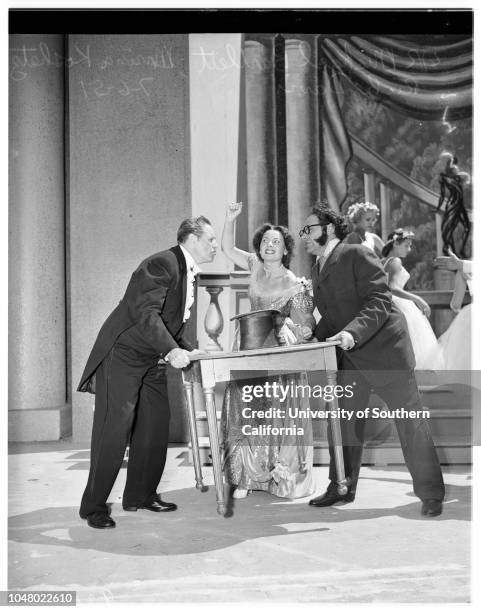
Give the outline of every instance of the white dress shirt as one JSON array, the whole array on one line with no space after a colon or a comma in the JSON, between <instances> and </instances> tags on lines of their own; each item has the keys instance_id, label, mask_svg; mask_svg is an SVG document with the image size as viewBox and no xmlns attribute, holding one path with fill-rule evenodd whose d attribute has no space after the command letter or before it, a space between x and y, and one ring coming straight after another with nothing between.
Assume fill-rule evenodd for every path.
<instances>
[{"instance_id":1,"label":"white dress shirt","mask_svg":"<svg viewBox=\"0 0 481 612\"><path fill-rule=\"evenodd\" d=\"M201 271L190 253L180 244L180 247L185 258L187 271L186 288L186 297L183 322L186 322L190 316L190 310L194 302L194 284L196 275Z\"/></svg>"}]
</instances>

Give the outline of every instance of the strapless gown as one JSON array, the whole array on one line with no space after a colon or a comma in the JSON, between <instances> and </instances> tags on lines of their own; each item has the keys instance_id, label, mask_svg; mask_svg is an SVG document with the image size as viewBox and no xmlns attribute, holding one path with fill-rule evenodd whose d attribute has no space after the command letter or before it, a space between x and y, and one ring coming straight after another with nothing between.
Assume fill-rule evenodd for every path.
<instances>
[{"instance_id":1,"label":"strapless gown","mask_svg":"<svg viewBox=\"0 0 481 612\"><path fill-rule=\"evenodd\" d=\"M307 385L306 374L291 376L280 376L237 380L228 383L224 397L221 421L221 434L224 458L224 475L227 482L240 488L265 491L283 498L297 498L307 496L314 492L312 473L313 457L312 424L310 417L289 415L294 413L294 400L288 397L283 403L279 398L266 397L254 398L249 402L243 401L242 390L245 385L257 385L276 382L281 385L292 384ZM251 310L274 308L279 310L284 318L280 334L286 344L297 344L303 317L308 318L312 317L313 305L307 281L300 281L288 291L276 296L265 296L256 283L256 265L254 264L249 293ZM251 413L275 409L283 411L283 416L250 418L242 416L242 410L246 407L251 408ZM284 433L277 435L268 433L261 426L277 428L293 432L302 430L302 434ZM261 428L261 434L253 436L246 435L242 428L247 425L253 428ZM309 399L300 397L297 401L299 410L305 411L309 409ZM296 324L293 320L301 322Z\"/></svg>"},{"instance_id":2,"label":"strapless gown","mask_svg":"<svg viewBox=\"0 0 481 612\"><path fill-rule=\"evenodd\" d=\"M428 319L415 304L412 300L393 295L393 302L404 315L406 320L409 334L413 348L416 361L415 370L437 370L445 368L443 353L434 332ZM404 289L405 286L410 277L409 273L404 267L395 275L395 282L390 284L392 288ZM386 266L388 260L383 264Z\"/></svg>"}]
</instances>

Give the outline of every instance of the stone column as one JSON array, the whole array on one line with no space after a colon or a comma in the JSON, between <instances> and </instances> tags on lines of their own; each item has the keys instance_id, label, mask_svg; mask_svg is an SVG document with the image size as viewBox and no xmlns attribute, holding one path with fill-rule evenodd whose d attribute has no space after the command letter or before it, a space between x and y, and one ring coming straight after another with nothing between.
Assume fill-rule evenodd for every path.
<instances>
[{"instance_id":1,"label":"stone column","mask_svg":"<svg viewBox=\"0 0 481 612\"><path fill-rule=\"evenodd\" d=\"M364 197L366 202L370 202L372 204L376 204L375 191L375 177L373 172L364 171Z\"/></svg>"},{"instance_id":2,"label":"stone column","mask_svg":"<svg viewBox=\"0 0 481 612\"><path fill-rule=\"evenodd\" d=\"M54 440L69 433L71 426L71 413L67 405L66 384L65 230L64 173L64 67L60 60L64 54L64 38L60 35L11 35L10 40L9 93L10 132L9 137L9 231L9 434L12 441Z\"/></svg>"},{"instance_id":3,"label":"stone column","mask_svg":"<svg viewBox=\"0 0 481 612\"><path fill-rule=\"evenodd\" d=\"M391 194L389 185L381 182L380 185L380 206L381 228L381 234L383 241L386 241L389 233L391 220Z\"/></svg>"},{"instance_id":4,"label":"stone column","mask_svg":"<svg viewBox=\"0 0 481 612\"><path fill-rule=\"evenodd\" d=\"M220 244L227 203L239 200L246 201L245 168L245 111L242 102L243 96L242 52L243 36L238 33L199 34L189 34L189 99L191 190L192 215L206 215L214 226ZM204 326L205 316L210 304L210 297L204 285L200 285L197 294L197 323L195 336L199 347L203 349L211 342ZM215 275L222 274L228 275L235 265L219 249L214 262L202 265L203 274ZM237 231L236 244L242 249L247 248L247 210L244 209L236 224ZM219 306L227 322L236 312L230 312L230 290L226 287L218 296ZM218 343L226 349L230 348L229 325L225 325L218 338Z\"/></svg>"},{"instance_id":5,"label":"stone column","mask_svg":"<svg viewBox=\"0 0 481 612\"><path fill-rule=\"evenodd\" d=\"M274 35L258 36L246 35L244 50L246 113L247 174L248 214L248 249L252 249L252 238L257 227L266 221L277 222L277 195L276 190L277 182L275 108L275 56Z\"/></svg>"},{"instance_id":6,"label":"stone column","mask_svg":"<svg viewBox=\"0 0 481 612\"><path fill-rule=\"evenodd\" d=\"M311 259L304 249L297 235L298 230L303 226L313 204L320 199L319 137L318 133L317 56L317 43L316 36L306 35L285 35L285 77L286 99L286 137L287 159L288 211L288 220L289 228L295 236L298 247L292 267L297 274L310 275Z\"/></svg>"},{"instance_id":7,"label":"stone column","mask_svg":"<svg viewBox=\"0 0 481 612\"><path fill-rule=\"evenodd\" d=\"M240 128L242 121L240 100L241 96L242 34L188 34L189 46L189 100L188 115L190 127L191 202L193 215L206 215L212 223L220 239L225 217L226 203L238 200L239 187ZM234 267L220 250L213 262L202 266L203 272L228 272ZM244 213L237 223L238 228L243 225Z\"/></svg>"}]
</instances>

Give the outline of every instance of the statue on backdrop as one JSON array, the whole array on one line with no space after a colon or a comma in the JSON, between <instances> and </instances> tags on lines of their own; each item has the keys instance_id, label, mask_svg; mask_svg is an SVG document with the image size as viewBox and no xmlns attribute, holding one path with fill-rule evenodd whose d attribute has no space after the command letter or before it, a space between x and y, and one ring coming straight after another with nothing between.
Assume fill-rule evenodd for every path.
<instances>
[{"instance_id":1,"label":"statue on backdrop","mask_svg":"<svg viewBox=\"0 0 481 612\"><path fill-rule=\"evenodd\" d=\"M441 160L445 160L445 164L440 174L440 195L438 203L438 211L445 203L445 208L443 216L441 228L443 244L443 254L448 255L450 250L459 255L464 259L468 259L465 250L466 245L471 229L471 223L464 202L463 194L464 186L470 182L470 174L460 171L457 165L457 158L448 152L443 152L441 156ZM455 231L460 224L463 229L461 239L461 245L459 249L456 246L454 238Z\"/></svg>"}]
</instances>

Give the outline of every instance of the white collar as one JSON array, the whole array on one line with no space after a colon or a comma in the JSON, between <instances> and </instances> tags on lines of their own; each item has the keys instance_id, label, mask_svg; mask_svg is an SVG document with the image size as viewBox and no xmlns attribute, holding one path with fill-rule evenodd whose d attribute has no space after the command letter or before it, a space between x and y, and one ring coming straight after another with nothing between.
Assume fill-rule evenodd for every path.
<instances>
[{"instance_id":1,"label":"white collar","mask_svg":"<svg viewBox=\"0 0 481 612\"><path fill-rule=\"evenodd\" d=\"M319 258L322 257L326 260L340 241L340 239L336 238L334 238L327 243L324 253L316 258L316 261L319 261Z\"/></svg>"},{"instance_id":2,"label":"white collar","mask_svg":"<svg viewBox=\"0 0 481 612\"><path fill-rule=\"evenodd\" d=\"M190 252L181 245L183 244L179 244L180 247L184 256L186 262L187 270L189 273L191 271L194 275L198 274L201 270L197 264L196 263Z\"/></svg>"}]
</instances>

